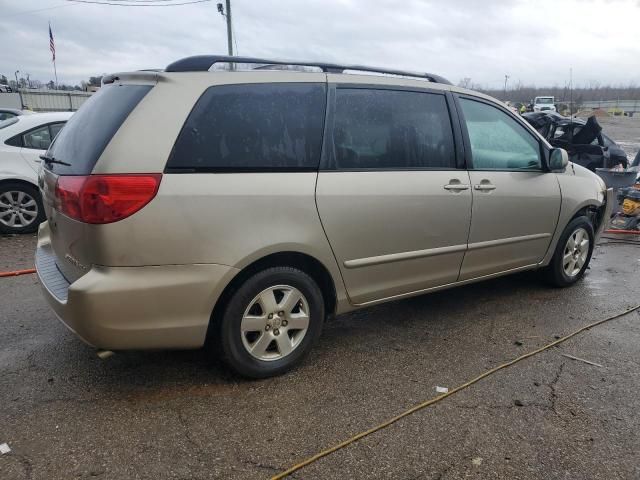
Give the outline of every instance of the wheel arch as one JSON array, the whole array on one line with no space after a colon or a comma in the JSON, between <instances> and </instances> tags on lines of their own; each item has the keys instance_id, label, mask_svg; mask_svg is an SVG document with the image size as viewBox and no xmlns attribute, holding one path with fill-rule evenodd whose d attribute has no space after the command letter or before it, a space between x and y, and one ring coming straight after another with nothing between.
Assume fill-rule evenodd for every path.
<instances>
[{"instance_id":1,"label":"wheel arch","mask_svg":"<svg viewBox=\"0 0 640 480\"><path fill-rule=\"evenodd\" d=\"M575 207L571 215L564 216L565 220L559 220L556 230L550 243L546 254L542 261L538 264L538 267L543 267L549 264L555 251L558 241L568 224L576 218L583 216L587 216L591 221L595 232L597 232L600 225L605 219L603 218L606 210L604 203L592 199L583 202Z\"/></svg>"},{"instance_id":2,"label":"wheel arch","mask_svg":"<svg viewBox=\"0 0 640 480\"><path fill-rule=\"evenodd\" d=\"M266 255L243 267L227 284L218 298L213 308L207 331L207 342L214 331L214 326L221 317L232 295L243 282L256 273L271 267L282 266L297 268L309 275L318 285L321 290L325 306L325 311L328 316L335 314L337 306L337 294L334 280L328 268L314 256L297 251L283 251Z\"/></svg>"},{"instance_id":3,"label":"wheel arch","mask_svg":"<svg viewBox=\"0 0 640 480\"><path fill-rule=\"evenodd\" d=\"M29 179L21 177L6 177L1 179L0 180L0 186L7 184L23 184L39 190L38 185Z\"/></svg>"}]
</instances>

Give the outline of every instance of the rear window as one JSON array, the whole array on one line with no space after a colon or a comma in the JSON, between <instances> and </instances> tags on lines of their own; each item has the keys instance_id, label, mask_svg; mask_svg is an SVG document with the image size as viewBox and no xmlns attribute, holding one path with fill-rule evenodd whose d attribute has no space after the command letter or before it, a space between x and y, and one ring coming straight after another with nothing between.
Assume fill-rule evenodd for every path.
<instances>
[{"instance_id":1,"label":"rear window","mask_svg":"<svg viewBox=\"0 0 640 480\"><path fill-rule=\"evenodd\" d=\"M269 171L276 170L303 171L318 169L325 110L326 96L324 84L310 83L281 83L277 84L250 84L217 86L207 89L193 109L181 131L167 165L167 172Z\"/></svg>"},{"instance_id":2,"label":"rear window","mask_svg":"<svg viewBox=\"0 0 640 480\"><path fill-rule=\"evenodd\" d=\"M48 164L47 167L57 174L68 175L87 175L91 173L98 159L113 136L131 112L152 87L148 85L111 85L103 87L87 101L81 107L69 120L57 136L46 155L72 165Z\"/></svg>"}]
</instances>

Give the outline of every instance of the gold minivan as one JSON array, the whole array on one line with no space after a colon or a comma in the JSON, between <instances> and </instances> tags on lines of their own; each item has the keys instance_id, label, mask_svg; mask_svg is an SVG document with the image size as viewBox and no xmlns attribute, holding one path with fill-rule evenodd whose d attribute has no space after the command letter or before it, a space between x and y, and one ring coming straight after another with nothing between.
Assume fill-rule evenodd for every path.
<instances>
[{"instance_id":1,"label":"gold minivan","mask_svg":"<svg viewBox=\"0 0 640 480\"><path fill-rule=\"evenodd\" d=\"M40 229L35 262L46 298L61 321L87 343L101 350L198 348L208 343L238 374L258 378L279 374L299 363L317 341L326 317L362 307L520 271L540 268L556 286L569 286L583 276L612 204L612 194L595 174L568 162L566 151L555 149L501 102L482 94L456 87L437 75L330 64L285 62L250 58L203 56L181 59L163 70L120 73L103 78L103 86L70 120L44 156L39 178L47 219Z\"/></svg>"}]
</instances>

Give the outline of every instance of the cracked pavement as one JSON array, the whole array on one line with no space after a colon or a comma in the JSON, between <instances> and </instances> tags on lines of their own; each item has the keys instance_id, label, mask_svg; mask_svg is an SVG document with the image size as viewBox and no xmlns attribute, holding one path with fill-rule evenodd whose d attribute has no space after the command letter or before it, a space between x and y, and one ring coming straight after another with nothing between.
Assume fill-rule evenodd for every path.
<instances>
[{"instance_id":1,"label":"cracked pavement","mask_svg":"<svg viewBox=\"0 0 640 480\"><path fill-rule=\"evenodd\" d=\"M103 362L57 321L41 296L35 275L0 280L0 443L7 442L13 451L0 457L0 479L264 479L324 449L436 395L435 386L455 387L495 366L545 344L584 325L640 303L640 248L614 243L597 247L589 274L579 285L566 290L549 289L532 274L518 275L374 307L338 317L327 324L318 347L300 368L280 378L250 382L233 377L202 351L150 352L122 352ZM511 479L640 478L640 368L640 315L636 312L586 332L565 343L519 363L297 472L292 478L413 479L498 478ZM35 237L0 237L0 270L31 267ZM563 352L601 364L602 368L565 358Z\"/></svg>"}]
</instances>

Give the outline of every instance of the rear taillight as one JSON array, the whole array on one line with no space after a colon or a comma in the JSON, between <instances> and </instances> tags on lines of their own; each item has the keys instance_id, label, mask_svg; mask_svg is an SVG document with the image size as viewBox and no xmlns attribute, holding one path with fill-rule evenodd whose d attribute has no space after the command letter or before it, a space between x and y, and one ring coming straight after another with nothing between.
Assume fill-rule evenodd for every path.
<instances>
[{"instance_id":1,"label":"rear taillight","mask_svg":"<svg viewBox=\"0 0 640 480\"><path fill-rule=\"evenodd\" d=\"M74 219L87 223L97 224L112 223L128 217L141 209L155 197L163 174L124 174L118 175L60 176L55 187L56 207L61 213Z\"/></svg>"}]
</instances>

